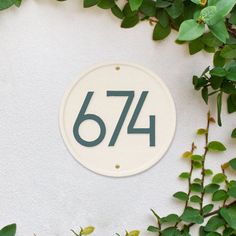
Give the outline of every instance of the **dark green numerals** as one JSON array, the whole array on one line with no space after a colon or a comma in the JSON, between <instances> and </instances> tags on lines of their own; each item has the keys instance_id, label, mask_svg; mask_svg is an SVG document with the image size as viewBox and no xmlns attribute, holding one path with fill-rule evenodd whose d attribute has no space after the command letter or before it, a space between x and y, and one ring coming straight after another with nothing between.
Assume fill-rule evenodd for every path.
<instances>
[{"instance_id":1,"label":"dark green numerals","mask_svg":"<svg viewBox=\"0 0 236 236\"><path fill-rule=\"evenodd\" d=\"M88 92L78 115L76 120L74 124L73 131L74 136L77 142L82 145L88 147L92 147L100 144L103 140L106 134L106 127L104 122L99 116L92 114L85 114L85 113L94 93L95 92ZM143 91L140 97L131 119L128 126L127 131L128 134L149 134L149 146L155 146L155 116L149 116L149 122L150 124L148 128L138 128L134 127L143 106L146 98L148 94L148 91ZM108 97L112 96L117 97L117 96L122 97L127 97L127 99L118 121L110 141L108 145L111 146L115 146L115 144L119 135L134 98L135 92L133 91L107 91L107 95ZM100 129L100 134L95 140L91 141L87 141L82 138L79 133L79 127L83 121L87 120L93 120L99 125Z\"/></svg>"}]
</instances>

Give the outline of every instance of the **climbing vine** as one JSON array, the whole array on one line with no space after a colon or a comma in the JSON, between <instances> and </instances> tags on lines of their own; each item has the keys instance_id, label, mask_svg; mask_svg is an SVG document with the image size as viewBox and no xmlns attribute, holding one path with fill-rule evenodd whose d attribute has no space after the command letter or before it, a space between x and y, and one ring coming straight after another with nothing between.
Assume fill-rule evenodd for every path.
<instances>
[{"instance_id":1,"label":"climbing vine","mask_svg":"<svg viewBox=\"0 0 236 236\"><path fill-rule=\"evenodd\" d=\"M117 0L83 0L83 6L87 8L95 5L103 9L110 10L114 15L120 19L122 28L132 28L141 21L148 21L153 28L153 33L152 38L157 41L165 39L173 30L178 31L178 36L175 43L182 44L187 44L191 55L198 53L202 50L213 54L213 61L212 65L206 65L206 69L199 75L194 75L192 80L194 89L200 91L205 104L212 98L216 99L217 109L217 124L222 127L221 113L223 104L223 97L227 95L227 109L230 114L236 112L236 0L130 0L125 2ZM181 214L172 213L162 218L155 210L151 210L156 220L156 225L149 226L147 230L155 235L168 236L187 236L191 235L192 226L199 225L199 236L218 236L218 235L229 236L236 235L236 180L229 177L231 172L235 175L236 167L236 157L220 166L221 172L215 172L207 166L206 161L209 152L218 152L219 153L227 151L225 145L219 141L211 140L210 133L210 129L216 122L209 112L207 118L206 127L197 130L197 134L203 137L205 141L204 149L200 152L197 148L196 144L192 143L190 150L183 153L183 157L189 164L189 169L179 175L180 180L186 181L187 187L187 191L178 191L172 196L183 203L183 210ZM22 0L0 0L0 11L15 6L20 7ZM16 225L12 224L7 226L0 230L0 236L14 236L16 233ZM76 231L71 229L71 233L76 236L89 235L95 231L94 227L89 226ZM127 231L122 235L131 236L137 236L141 233L137 230ZM236 139L236 128L232 129L231 137Z\"/></svg>"}]
</instances>

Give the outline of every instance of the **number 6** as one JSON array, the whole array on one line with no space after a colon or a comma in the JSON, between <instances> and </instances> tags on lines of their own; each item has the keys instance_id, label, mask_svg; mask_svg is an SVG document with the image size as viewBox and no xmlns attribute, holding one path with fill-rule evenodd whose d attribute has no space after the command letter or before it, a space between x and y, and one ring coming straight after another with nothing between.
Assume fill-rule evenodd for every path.
<instances>
[{"instance_id":1,"label":"number 6","mask_svg":"<svg viewBox=\"0 0 236 236\"><path fill-rule=\"evenodd\" d=\"M104 138L106 134L106 128L104 123L102 119L96 115L92 114L85 114L86 111L89 104L94 93L95 92L88 92L82 106L77 118L73 127L73 133L75 138L77 142L84 146L88 147L92 147L97 145L101 143ZM98 137L95 140L91 141L87 141L82 138L79 133L79 126L80 126L82 122L86 121L87 120L92 120L96 122L99 125L100 129L100 133Z\"/></svg>"}]
</instances>

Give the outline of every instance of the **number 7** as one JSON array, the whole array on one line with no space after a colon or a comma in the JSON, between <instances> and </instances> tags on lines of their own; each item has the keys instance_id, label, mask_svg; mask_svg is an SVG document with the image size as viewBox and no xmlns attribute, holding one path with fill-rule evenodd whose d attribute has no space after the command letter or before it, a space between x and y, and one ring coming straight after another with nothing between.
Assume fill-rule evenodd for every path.
<instances>
[{"instance_id":1,"label":"number 7","mask_svg":"<svg viewBox=\"0 0 236 236\"><path fill-rule=\"evenodd\" d=\"M122 127L128 112L133 100L134 96L134 91L107 91L107 96L126 96L128 97L124 107L117 124L114 131L111 139L109 143L109 146L114 146L119 135L120 131Z\"/></svg>"}]
</instances>

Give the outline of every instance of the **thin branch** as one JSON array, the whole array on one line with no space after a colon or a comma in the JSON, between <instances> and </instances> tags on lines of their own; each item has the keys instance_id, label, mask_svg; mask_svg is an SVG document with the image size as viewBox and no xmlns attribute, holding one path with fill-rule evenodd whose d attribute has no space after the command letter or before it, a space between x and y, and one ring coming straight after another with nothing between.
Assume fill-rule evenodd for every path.
<instances>
[{"instance_id":1,"label":"thin branch","mask_svg":"<svg viewBox=\"0 0 236 236\"><path fill-rule=\"evenodd\" d=\"M185 202L185 206L183 211L183 213L188 206L189 200L189 198L191 194L191 184L192 180L193 168L193 162L191 159L191 163L190 170L188 180L188 191L187 195L188 197L186 201ZM194 141L191 146L191 151L190 151L193 155L195 148L196 150L196 147L194 143ZM180 222L177 222L175 225L176 228Z\"/></svg>"},{"instance_id":2,"label":"thin branch","mask_svg":"<svg viewBox=\"0 0 236 236\"><path fill-rule=\"evenodd\" d=\"M191 184L192 180L193 166L193 162L191 159L191 164L190 169L188 181L188 194L187 192L188 198L185 203L185 210L187 207L189 202L189 198L191 194ZM196 148L195 144L193 142L192 144L191 151L192 155L193 153Z\"/></svg>"},{"instance_id":3,"label":"thin branch","mask_svg":"<svg viewBox=\"0 0 236 236\"><path fill-rule=\"evenodd\" d=\"M200 213L203 214L203 204L205 192L204 190L205 174L205 162L208 151L209 134L209 131L211 119L210 112L208 112L207 117L207 123L205 137L205 150L203 156L202 165L202 169L201 176L202 174L201 182L201 186L202 190L200 198L201 199L200 204Z\"/></svg>"}]
</instances>

